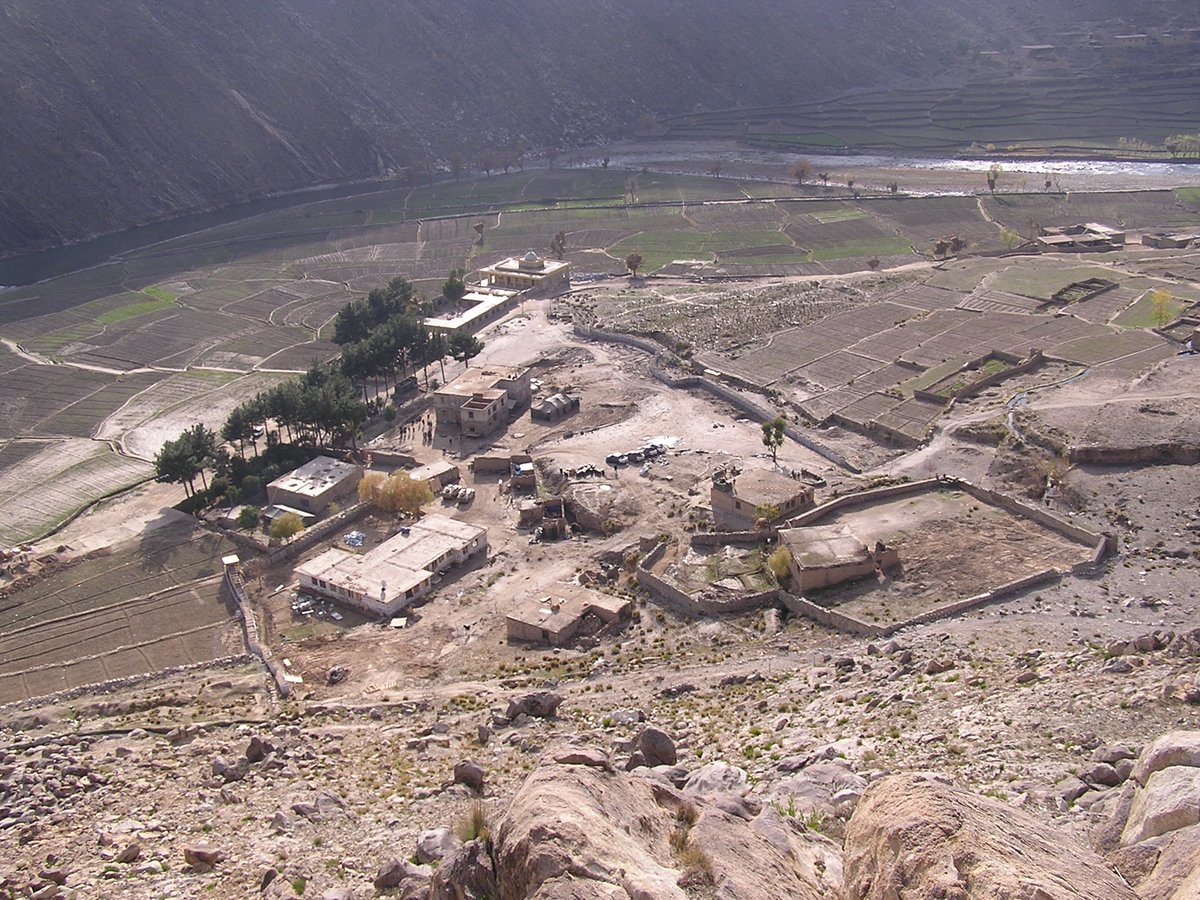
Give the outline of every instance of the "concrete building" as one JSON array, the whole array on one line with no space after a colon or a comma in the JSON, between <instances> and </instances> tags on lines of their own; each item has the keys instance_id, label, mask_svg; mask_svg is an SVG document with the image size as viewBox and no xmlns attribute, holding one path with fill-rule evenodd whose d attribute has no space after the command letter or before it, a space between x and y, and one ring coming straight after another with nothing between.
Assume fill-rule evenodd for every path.
<instances>
[{"instance_id":1,"label":"concrete building","mask_svg":"<svg viewBox=\"0 0 1200 900\"><path fill-rule=\"evenodd\" d=\"M811 486L773 471L759 470L741 471L722 469L714 473L710 493L714 527L719 530L734 531L752 529L765 512L774 510L775 514L766 517L770 524L790 517L813 505L814 492Z\"/></svg>"},{"instance_id":2,"label":"concrete building","mask_svg":"<svg viewBox=\"0 0 1200 900\"><path fill-rule=\"evenodd\" d=\"M357 554L338 548L330 549L294 569L302 590L320 595L370 616L391 617L431 590L435 576L465 562L471 556L488 548L487 530L445 516L430 514L392 538L363 554Z\"/></svg>"},{"instance_id":3,"label":"concrete building","mask_svg":"<svg viewBox=\"0 0 1200 900\"><path fill-rule=\"evenodd\" d=\"M861 578L896 566L899 562L899 552L878 542L873 549L869 548L844 525L815 525L779 531L780 543L789 550L791 557L789 567L791 574L793 591L801 593Z\"/></svg>"},{"instance_id":4,"label":"concrete building","mask_svg":"<svg viewBox=\"0 0 1200 900\"><path fill-rule=\"evenodd\" d=\"M557 586L551 595L519 604L506 618L507 640L563 646L571 642L581 631L593 630L630 617L632 604L627 600L572 585ZM593 619L593 628L588 628L589 616Z\"/></svg>"},{"instance_id":5,"label":"concrete building","mask_svg":"<svg viewBox=\"0 0 1200 900\"><path fill-rule=\"evenodd\" d=\"M570 288L570 262L547 259L530 250L522 258L512 257L479 270L480 279L486 287L539 294L557 294Z\"/></svg>"},{"instance_id":6,"label":"concrete building","mask_svg":"<svg viewBox=\"0 0 1200 900\"><path fill-rule=\"evenodd\" d=\"M473 335L487 325L497 320L515 307L518 296L516 291L484 287L480 287L465 294L457 310L437 318L426 318L425 323L430 331L448 334L459 331Z\"/></svg>"},{"instance_id":7,"label":"concrete building","mask_svg":"<svg viewBox=\"0 0 1200 900\"><path fill-rule=\"evenodd\" d=\"M529 404L531 396L529 368L490 367L486 369L470 369L453 381L435 392L434 405L437 424L459 427L464 436L483 437L497 431L507 422L509 414Z\"/></svg>"},{"instance_id":8,"label":"concrete building","mask_svg":"<svg viewBox=\"0 0 1200 900\"><path fill-rule=\"evenodd\" d=\"M319 456L308 463L272 481L267 487L268 501L273 505L290 507L308 513L317 514L325 510L332 503L355 492L363 476L361 467L323 456Z\"/></svg>"}]
</instances>

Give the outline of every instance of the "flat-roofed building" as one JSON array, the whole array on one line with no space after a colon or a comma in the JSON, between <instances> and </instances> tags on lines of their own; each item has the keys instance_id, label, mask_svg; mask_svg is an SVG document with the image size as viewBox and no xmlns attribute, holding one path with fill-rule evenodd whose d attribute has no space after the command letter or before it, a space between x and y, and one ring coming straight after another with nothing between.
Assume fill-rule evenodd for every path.
<instances>
[{"instance_id":1,"label":"flat-roofed building","mask_svg":"<svg viewBox=\"0 0 1200 900\"><path fill-rule=\"evenodd\" d=\"M434 318L426 318L425 323L430 331L448 334L455 332L474 334L487 325L497 320L514 307L519 293L515 291L484 287L478 287L464 295L457 309L453 313Z\"/></svg>"},{"instance_id":2,"label":"flat-roofed building","mask_svg":"<svg viewBox=\"0 0 1200 900\"><path fill-rule=\"evenodd\" d=\"M431 590L435 576L461 564L476 553L486 552L488 542L486 529L437 514L430 514L392 538L363 554L357 554L335 547L295 568L302 590L325 596L341 604L371 616L392 616Z\"/></svg>"},{"instance_id":3,"label":"flat-roofed building","mask_svg":"<svg viewBox=\"0 0 1200 900\"><path fill-rule=\"evenodd\" d=\"M773 471L750 469L736 473L726 469L714 473L710 493L714 525L719 530L740 530L753 528L760 519L772 523L791 517L813 505L814 490L811 486Z\"/></svg>"},{"instance_id":4,"label":"flat-roofed building","mask_svg":"<svg viewBox=\"0 0 1200 900\"><path fill-rule=\"evenodd\" d=\"M447 460L435 460L434 462L411 469L406 472L412 480L426 483L436 493L448 484L460 482L460 472L457 466Z\"/></svg>"},{"instance_id":5,"label":"flat-roofed building","mask_svg":"<svg viewBox=\"0 0 1200 900\"><path fill-rule=\"evenodd\" d=\"M485 369L470 369L435 392L434 401L435 416L438 424L458 427L466 436L481 437L491 434L506 423L510 413L529 404L531 396L529 368L490 367Z\"/></svg>"},{"instance_id":6,"label":"flat-roofed building","mask_svg":"<svg viewBox=\"0 0 1200 900\"><path fill-rule=\"evenodd\" d=\"M631 617L631 604L629 600L571 585L562 585L553 589L553 593L543 597L523 602L505 617L508 640L562 646L570 642L582 631L587 629L588 619L592 617L597 628Z\"/></svg>"},{"instance_id":7,"label":"flat-roofed building","mask_svg":"<svg viewBox=\"0 0 1200 900\"><path fill-rule=\"evenodd\" d=\"M355 492L363 476L362 467L323 456L319 456L308 463L270 482L267 487L269 504L289 507L309 513L316 514L322 512L333 502Z\"/></svg>"},{"instance_id":8,"label":"flat-roofed building","mask_svg":"<svg viewBox=\"0 0 1200 900\"><path fill-rule=\"evenodd\" d=\"M478 270L484 286L516 291L543 294L559 293L570 288L570 263L562 260L547 259L530 250L523 257L512 257Z\"/></svg>"},{"instance_id":9,"label":"flat-roofed building","mask_svg":"<svg viewBox=\"0 0 1200 900\"><path fill-rule=\"evenodd\" d=\"M779 537L781 544L788 549L790 556L789 566L794 590L801 592L817 589L864 577L893 567L899 563L899 552L879 542L871 549L846 526L834 524L809 526L780 530Z\"/></svg>"}]
</instances>

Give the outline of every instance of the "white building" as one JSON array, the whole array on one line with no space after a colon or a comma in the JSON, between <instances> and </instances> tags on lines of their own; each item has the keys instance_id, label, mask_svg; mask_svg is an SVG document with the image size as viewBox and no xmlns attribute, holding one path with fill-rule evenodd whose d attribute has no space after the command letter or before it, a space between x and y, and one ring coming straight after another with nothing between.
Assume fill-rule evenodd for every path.
<instances>
[{"instance_id":1,"label":"white building","mask_svg":"<svg viewBox=\"0 0 1200 900\"><path fill-rule=\"evenodd\" d=\"M471 556L488 548L487 530L442 515L430 514L392 538L361 555L338 548L330 549L295 569L302 590L321 595L370 616L391 617L431 590L435 576L465 562Z\"/></svg>"}]
</instances>

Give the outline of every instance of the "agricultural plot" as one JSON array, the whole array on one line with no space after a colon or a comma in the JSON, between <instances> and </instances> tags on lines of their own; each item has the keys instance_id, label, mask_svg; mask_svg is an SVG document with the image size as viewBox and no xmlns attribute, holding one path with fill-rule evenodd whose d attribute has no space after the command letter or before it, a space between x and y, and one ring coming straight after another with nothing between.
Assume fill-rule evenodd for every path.
<instances>
[{"instance_id":1,"label":"agricultural plot","mask_svg":"<svg viewBox=\"0 0 1200 900\"><path fill-rule=\"evenodd\" d=\"M870 205L874 215L904 237L910 244L919 250L931 253L936 242L947 237L956 236L965 241L968 248L976 252L1002 249L1003 245L1000 239L999 228L984 217L975 198L969 197L913 198L897 198L878 201Z\"/></svg>"},{"instance_id":2,"label":"agricultural plot","mask_svg":"<svg viewBox=\"0 0 1200 900\"><path fill-rule=\"evenodd\" d=\"M97 499L127 488L152 476L152 468L148 463L119 456L106 444L84 439L75 439L44 444L35 452L0 470L0 545L12 545L43 535Z\"/></svg>"},{"instance_id":3,"label":"agricultural plot","mask_svg":"<svg viewBox=\"0 0 1200 900\"><path fill-rule=\"evenodd\" d=\"M0 383L0 438L14 438L32 430L47 419L116 381L114 375L59 366L27 364L6 373Z\"/></svg>"},{"instance_id":4,"label":"agricultural plot","mask_svg":"<svg viewBox=\"0 0 1200 900\"><path fill-rule=\"evenodd\" d=\"M164 379L168 375L160 372L142 372L119 376L112 382L39 422L31 431L49 436L92 437L100 423L135 395Z\"/></svg>"},{"instance_id":5,"label":"agricultural plot","mask_svg":"<svg viewBox=\"0 0 1200 900\"><path fill-rule=\"evenodd\" d=\"M171 545L164 534L57 572L11 595L0 617L0 702L10 702L98 681L155 671L180 664L197 663L241 651L240 631L222 595L220 585L220 557L234 548L223 539L203 532L170 530L176 541Z\"/></svg>"},{"instance_id":6,"label":"agricultural plot","mask_svg":"<svg viewBox=\"0 0 1200 900\"><path fill-rule=\"evenodd\" d=\"M130 455L146 460L152 460L166 440L173 439L194 423L201 422L213 429L218 429L233 408L245 399L272 386L288 376L277 373L253 373L246 375L231 373L197 370L172 376L136 396L101 424L96 434L100 439L118 441Z\"/></svg>"},{"instance_id":7,"label":"agricultural plot","mask_svg":"<svg viewBox=\"0 0 1200 900\"><path fill-rule=\"evenodd\" d=\"M1032 224L1043 226L1067 225L1084 222L1117 223L1128 229L1168 230L1177 228L1194 227L1200 223L1200 213L1177 203L1175 193L1168 191L1149 191L1145 192L997 195L980 198L991 217L1022 234L1030 234Z\"/></svg>"}]
</instances>

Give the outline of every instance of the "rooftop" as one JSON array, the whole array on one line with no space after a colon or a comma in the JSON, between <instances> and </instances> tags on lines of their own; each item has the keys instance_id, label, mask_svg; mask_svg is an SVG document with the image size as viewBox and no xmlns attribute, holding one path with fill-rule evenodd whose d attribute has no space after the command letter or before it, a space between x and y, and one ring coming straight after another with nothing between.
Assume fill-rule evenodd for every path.
<instances>
[{"instance_id":1,"label":"rooftop","mask_svg":"<svg viewBox=\"0 0 1200 900\"><path fill-rule=\"evenodd\" d=\"M428 481L442 476L457 471L457 466L447 460L438 460L407 471L408 476L415 481Z\"/></svg>"},{"instance_id":2,"label":"rooftop","mask_svg":"<svg viewBox=\"0 0 1200 900\"><path fill-rule=\"evenodd\" d=\"M527 374L528 370L515 367L490 366L485 369L469 369L457 378L436 391L437 395L468 398L478 394L483 394L494 389L501 381L515 381Z\"/></svg>"},{"instance_id":3,"label":"rooftop","mask_svg":"<svg viewBox=\"0 0 1200 900\"><path fill-rule=\"evenodd\" d=\"M272 481L268 487L285 490L291 493L314 497L318 497L335 485L361 472L358 466L323 456L319 456L308 463Z\"/></svg>"},{"instance_id":4,"label":"rooftop","mask_svg":"<svg viewBox=\"0 0 1200 900\"><path fill-rule=\"evenodd\" d=\"M512 257L483 268L480 272L496 272L509 274L550 275L570 266L569 262L539 257L531 251L522 257Z\"/></svg>"},{"instance_id":5,"label":"rooftop","mask_svg":"<svg viewBox=\"0 0 1200 900\"><path fill-rule=\"evenodd\" d=\"M824 568L866 562L872 558L867 546L845 525L815 525L780 531L780 538L788 548L798 568Z\"/></svg>"},{"instance_id":6,"label":"rooftop","mask_svg":"<svg viewBox=\"0 0 1200 900\"><path fill-rule=\"evenodd\" d=\"M808 488L802 483L776 472L757 469L748 469L737 475L733 482L733 496L758 506L765 504L780 505L798 495L808 493Z\"/></svg>"}]
</instances>

